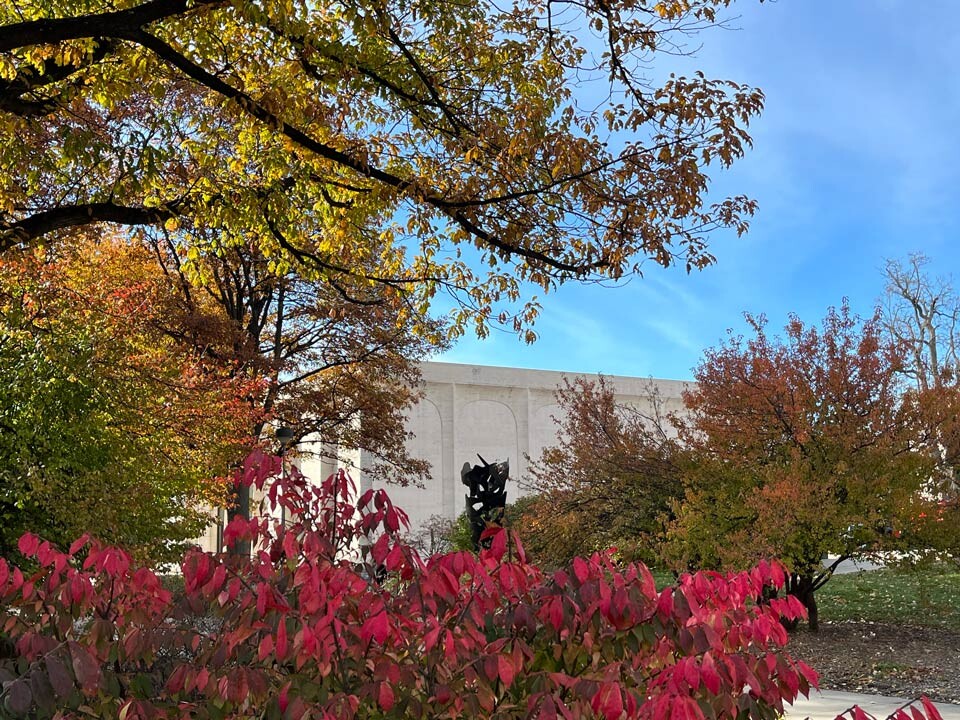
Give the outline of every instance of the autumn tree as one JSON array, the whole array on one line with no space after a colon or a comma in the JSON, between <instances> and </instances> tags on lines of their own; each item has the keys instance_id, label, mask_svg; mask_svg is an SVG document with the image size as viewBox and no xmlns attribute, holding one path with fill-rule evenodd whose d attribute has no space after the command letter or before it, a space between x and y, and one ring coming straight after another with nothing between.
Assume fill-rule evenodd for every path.
<instances>
[{"instance_id":1,"label":"autumn tree","mask_svg":"<svg viewBox=\"0 0 960 720\"><path fill-rule=\"evenodd\" d=\"M650 389L650 408L643 409L618 403L612 383L601 375L596 381L580 378L566 383L556 394L562 411L557 423L557 445L545 449L530 467L529 489L536 494L521 507L516 526L533 553L547 564L563 564L576 556L616 546L622 558L658 561L658 545L673 503L682 492L676 460L680 449L670 420L666 417L655 388Z\"/></svg>"},{"instance_id":2,"label":"autumn tree","mask_svg":"<svg viewBox=\"0 0 960 720\"><path fill-rule=\"evenodd\" d=\"M957 525L958 497L957 469L960 464L960 340L960 302L950 277L932 274L933 262L921 253L912 253L903 261L887 261L885 271L887 282L883 311L883 323L887 336L907 348L903 372L916 386L918 407L926 427L927 451L939 458L937 491L942 507L932 516L920 511L925 519L924 530L930 548L938 548L957 557L960 553L960 544L953 530Z\"/></svg>"},{"instance_id":3,"label":"autumn tree","mask_svg":"<svg viewBox=\"0 0 960 720\"><path fill-rule=\"evenodd\" d=\"M699 268L713 262L706 240L714 228L744 229L755 204L740 196L707 205L708 168L732 164L751 142L745 128L763 105L760 91L702 75L668 76L668 62L698 30L714 25L730 0L658 1L538 0L442 2L438 0L266 3L249 0L146 0L117 3L47 0L27 6L6 0L0 10L0 251L58 240L67 229L104 223L176 233L184 243L202 248L210 234L244 247L252 240L268 260L325 283L359 275L366 290L385 284L400 290L421 310L441 290L455 293L454 332L472 323L482 335L491 322L509 322L528 339L537 304L530 294L572 279L619 278L646 262ZM603 94L600 102L584 103L581 94L596 86ZM667 79L661 85L648 80L651 64Z\"/></svg>"},{"instance_id":4,"label":"autumn tree","mask_svg":"<svg viewBox=\"0 0 960 720\"><path fill-rule=\"evenodd\" d=\"M937 511L931 485L937 458L925 450L924 431L914 399L899 378L906 357L903 346L885 339L879 313L862 322L845 304L828 312L820 329L792 316L781 338L768 336L765 318L748 316L752 337L732 336L724 343L709 350L694 372L696 386L684 395L688 413L681 435L694 459L684 471L685 492L670 533L673 560L703 567L746 566L759 557L779 557L790 569L789 590L808 607L811 629L817 626L815 591L827 582L839 561L891 548L904 549L921 540L911 531L921 514ZM826 569L820 560L829 553L839 558Z\"/></svg>"},{"instance_id":5,"label":"autumn tree","mask_svg":"<svg viewBox=\"0 0 960 720\"><path fill-rule=\"evenodd\" d=\"M427 317L419 317L403 295L383 286L353 294L357 284L314 283L266 258L255 243L245 247L211 242L215 251L203 252L175 243L168 236L153 239L152 248L169 281L169 302L163 315L157 318L158 327L184 347L184 352L196 352L230 364L234 373L262 380L248 399L255 421L250 433L261 438L266 422L290 428L294 444L310 436L326 441L314 450L337 461L344 450L369 453L364 473L398 481L417 481L426 474L426 464L408 456L403 414L417 397L418 361L446 346L443 326Z\"/></svg>"},{"instance_id":6,"label":"autumn tree","mask_svg":"<svg viewBox=\"0 0 960 720\"><path fill-rule=\"evenodd\" d=\"M229 369L204 358L185 355L152 324L163 305L164 282L157 265L142 248L107 237L98 242L62 243L54 250L7 253L0 262L0 555L10 557L20 534L27 530L42 532L54 542L67 544L80 533L92 531L152 562L178 557L185 542L200 535L209 521L206 506L224 501L224 483L215 480L248 451L250 417L243 398L256 387L248 378L229 377Z\"/></svg>"},{"instance_id":7,"label":"autumn tree","mask_svg":"<svg viewBox=\"0 0 960 720\"><path fill-rule=\"evenodd\" d=\"M398 483L420 482L428 476L428 465L408 453L405 412L418 396L419 360L447 345L442 324L422 316L401 292L387 285L358 289L355 277L318 284L267 258L254 241L242 246L211 239L209 251L185 245L166 232L151 236L149 244L169 281L168 309L158 320L159 327L188 353L199 353L231 366L233 374L261 381L246 398L254 420L250 436L271 445L275 442L269 431L282 426L289 432L288 444L298 447L297 452L341 463L355 461L350 454L362 452L364 475ZM228 504L228 516L251 516L249 488L241 486Z\"/></svg>"}]
</instances>

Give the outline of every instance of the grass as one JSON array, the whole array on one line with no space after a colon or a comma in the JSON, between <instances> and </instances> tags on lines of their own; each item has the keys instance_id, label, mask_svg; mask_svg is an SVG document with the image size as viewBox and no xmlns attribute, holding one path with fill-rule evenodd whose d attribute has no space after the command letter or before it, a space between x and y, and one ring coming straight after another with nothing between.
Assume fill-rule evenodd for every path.
<instances>
[{"instance_id":1,"label":"grass","mask_svg":"<svg viewBox=\"0 0 960 720\"><path fill-rule=\"evenodd\" d=\"M916 570L888 569L865 571L834 576L817 594L821 622L861 621L944 628L960 630L960 569L943 566ZM652 569L657 586L661 588L674 583L673 575L666 570Z\"/></svg>"},{"instance_id":2,"label":"grass","mask_svg":"<svg viewBox=\"0 0 960 720\"><path fill-rule=\"evenodd\" d=\"M874 570L833 577L817 594L821 621L839 621L852 620L947 628L960 631L960 573L954 568L944 567L912 571L895 569Z\"/></svg>"}]
</instances>

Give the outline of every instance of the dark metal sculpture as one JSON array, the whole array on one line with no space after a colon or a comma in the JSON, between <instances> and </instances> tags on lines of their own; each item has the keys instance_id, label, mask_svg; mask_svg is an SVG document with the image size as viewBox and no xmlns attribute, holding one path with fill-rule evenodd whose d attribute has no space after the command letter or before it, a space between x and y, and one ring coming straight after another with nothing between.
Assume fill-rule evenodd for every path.
<instances>
[{"instance_id":1,"label":"dark metal sculpture","mask_svg":"<svg viewBox=\"0 0 960 720\"><path fill-rule=\"evenodd\" d=\"M501 462L488 463L478 454L482 466L476 465L472 467L465 461L461 471L462 483L469 488L469 493L466 497L468 519L470 523L474 550L481 549L481 536L485 529L492 527L502 527L506 498L505 484L509 476L509 460ZM490 542L484 541L483 546L488 547Z\"/></svg>"}]
</instances>

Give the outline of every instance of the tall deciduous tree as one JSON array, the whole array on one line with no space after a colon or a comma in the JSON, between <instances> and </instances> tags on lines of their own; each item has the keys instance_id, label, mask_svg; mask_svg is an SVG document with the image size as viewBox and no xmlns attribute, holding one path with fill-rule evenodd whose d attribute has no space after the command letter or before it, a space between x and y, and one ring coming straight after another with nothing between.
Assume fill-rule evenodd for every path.
<instances>
[{"instance_id":1,"label":"tall deciduous tree","mask_svg":"<svg viewBox=\"0 0 960 720\"><path fill-rule=\"evenodd\" d=\"M602 375L595 381L581 378L565 384L557 394L563 414L557 421L557 445L545 449L530 467L530 487L537 495L522 502L516 524L528 547L546 563L561 565L574 557L616 546L622 557L655 562L658 558L658 544L673 503L682 493L677 463L679 448L671 422L663 414L655 388L651 388L649 411L617 403L614 387Z\"/></svg>"},{"instance_id":2,"label":"tall deciduous tree","mask_svg":"<svg viewBox=\"0 0 960 720\"><path fill-rule=\"evenodd\" d=\"M308 282L292 271L279 268L252 243L245 247L215 244L215 251L200 253L168 240L153 243L156 255L170 280L171 300L165 317L157 320L164 331L191 352L200 352L221 362L229 362L235 373L264 380L248 399L258 419L250 433L259 438L267 420L291 429L293 443L309 436L320 437L333 460L338 450L370 453L363 472L399 481L418 480L426 474L426 464L408 456L403 414L417 397L418 361L447 344L442 324L418 315L403 295L386 286L360 291L354 278L349 284Z\"/></svg>"},{"instance_id":3,"label":"tall deciduous tree","mask_svg":"<svg viewBox=\"0 0 960 720\"><path fill-rule=\"evenodd\" d=\"M912 253L903 261L889 260L886 266L886 286L883 321L887 335L907 348L903 373L915 383L919 398L918 403L926 425L930 452L940 458L938 493L943 505L935 515L925 514L925 533L929 545L949 550L955 555L960 549L956 534L948 531L957 526L958 498L957 468L960 463L960 317L960 301L950 276L931 274L932 261L921 253Z\"/></svg>"},{"instance_id":4,"label":"tall deciduous tree","mask_svg":"<svg viewBox=\"0 0 960 720\"><path fill-rule=\"evenodd\" d=\"M792 317L782 338L767 336L764 318L747 317L754 334L748 340L738 336L709 351L695 371L696 387L684 396L689 414L682 435L694 458L685 475L686 492L671 532L675 559L702 566L739 566L766 555L781 558L791 570L790 590L808 606L811 627L818 625L814 592L830 578L832 568L821 567L821 559L829 553L845 559L888 548L902 549L920 537L912 532L921 514L937 512L933 491L937 458L926 450L916 399L898 379L905 360L903 347L884 339L879 314L861 322L844 303L839 310L830 309L819 329Z\"/></svg>"},{"instance_id":5,"label":"tall deciduous tree","mask_svg":"<svg viewBox=\"0 0 960 720\"><path fill-rule=\"evenodd\" d=\"M889 260L885 267L886 285L883 321L887 333L895 340L904 344L908 352L904 372L916 381L917 387L922 391L957 383L960 367L960 301L949 277L931 275L928 271L931 261L921 253L911 253L906 260Z\"/></svg>"},{"instance_id":6,"label":"tall deciduous tree","mask_svg":"<svg viewBox=\"0 0 960 720\"><path fill-rule=\"evenodd\" d=\"M13 552L18 535L27 530L41 531L64 547L79 533L91 531L154 561L176 558L185 542L199 535L209 521L205 506L222 501L225 487L211 478L225 475L230 465L247 451L251 420L245 397L256 389L250 378L231 376L231 368L200 357L182 354L179 347L159 332L153 323L164 305L164 282L157 265L143 249L105 237L101 243L61 244L55 253L34 251L18 256L9 252L0 262L0 295L0 556Z\"/></svg>"},{"instance_id":7,"label":"tall deciduous tree","mask_svg":"<svg viewBox=\"0 0 960 720\"><path fill-rule=\"evenodd\" d=\"M620 278L647 261L699 268L712 262L706 236L717 227L744 230L754 203L740 196L706 205L707 166L731 164L751 141L744 127L762 107L762 93L731 82L673 75L660 85L647 80L649 66L682 51L689 34L714 24L730 0L657 1L653 0L374 1L260 2L253 0L137 0L118 3L45 0L28 5L5 0L0 10L0 250L31 244L74 227L106 222L178 233L187 243L203 246L208 231L243 246L253 238L265 256L280 265L296 261L302 274L325 281L360 275L369 289L383 283L402 290L421 307L444 288L458 294L454 330L512 319L495 311L500 301L531 301L510 311L517 331L527 333L537 307L526 284L548 291L567 279ZM597 104L578 102L578 84L586 77L607 96Z\"/></svg>"}]
</instances>

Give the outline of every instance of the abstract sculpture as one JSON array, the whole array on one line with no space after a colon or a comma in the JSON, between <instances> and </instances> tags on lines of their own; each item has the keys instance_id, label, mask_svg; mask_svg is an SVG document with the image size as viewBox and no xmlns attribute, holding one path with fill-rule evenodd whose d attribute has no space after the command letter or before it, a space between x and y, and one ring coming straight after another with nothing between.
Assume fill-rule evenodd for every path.
<instances>
[{"instance_id":1,"label":"abstract sculpture","mask_svg":"<svg viewBox=\"0 0 960 720\"><path fill-rule=\"evenodd\" d=\"M466 497L467 511L474 549L478 551L481 547L481 534L488 528L502 526L506 501L505 484L509 476L509 460L501 462L488 463L478 454L482 466L475 465L471 468L469 463L465 462L461 471L462 483L469 488L469 493ZM490 541L485 540L482 546L487 547Z\"/></svg>"}]
</instances>

